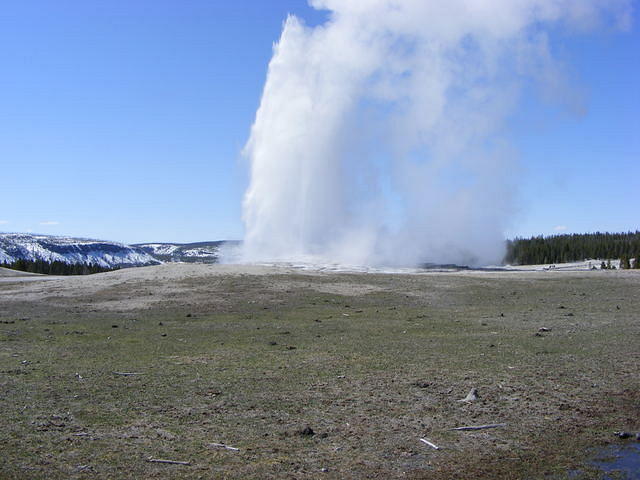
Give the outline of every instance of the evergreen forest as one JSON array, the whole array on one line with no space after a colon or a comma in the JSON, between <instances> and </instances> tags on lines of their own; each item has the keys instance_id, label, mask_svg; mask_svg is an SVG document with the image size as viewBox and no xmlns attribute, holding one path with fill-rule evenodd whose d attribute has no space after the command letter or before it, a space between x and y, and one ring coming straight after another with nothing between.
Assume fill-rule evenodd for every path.
<instances>
[{"instance_id":1,"label":"evergreen forest","mask_svg":"<svg viewBox=\"0 0 640 480\"><path fill-rule=\"evenodd\" d=\"M92 264L69 264L59 261L48 262L43 260L31 260L19 259L11 263L0 263L0 267L32 273L56 275L83 275L106 272L119 269L117 268L107 268Z\"/></svg>"},{"instance_id":2,"label":"evergreen forest","mask_svg":"<svg viewBox=\"0 0 640 480\"><path fill-rule=\"evenodd\" d=\"M569 234L523 238L517 238L507 241L507 252L505 258L505 263L515 265L563 263L591 259L620 259L621 268L640 268L640 231L623 233L606 233Z\"/></svg>"}]
</instances>

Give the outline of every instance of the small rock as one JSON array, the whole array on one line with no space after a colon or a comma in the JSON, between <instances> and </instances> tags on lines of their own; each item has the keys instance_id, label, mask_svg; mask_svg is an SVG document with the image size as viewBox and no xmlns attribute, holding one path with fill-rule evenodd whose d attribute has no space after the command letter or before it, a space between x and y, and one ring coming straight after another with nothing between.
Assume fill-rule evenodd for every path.
<instances>
[{"instance_id":1,"label":"small rock","mask_svg":"<svg viewBox=\"0 0 640 480\"><path fill-rule=\"evenodd\" d=\"M193 314L189 313L185 316L188 318L192 317L192 315Z\"/></svg>"},{"instance_id":2,"label":"small rock","mask_svg":"<svg viewBox=\"0 0 640 480\"><path fill-rule=\"evenodd\" d=\"M324 473L329 472L329 469L325 467L321 468L320 471Z\"/></svg>"},{"instance_id":3,"label":"small rock","mask_svg":"<svg viewBox=\"0 0 640 480\"><path fill-rule=\"evenodd\" d=\"M565 309L566 307L562 305L561 305L557 308L560 309Z\"/></svg>"},{"instance_id":4,"label":"small rock","mask_svg":"<svg viewBox=\"0 0 640 480\"><path fill-rule=\"evenodd\" d=\"M166 430L162 429L156 429L156 434L161 438L165 440L173 441L177 438L174 434Z\"/></svg>"},{"instance_id":5,"label":"small rock","mask_svg":"<svg viewBox=\"0 0 640 480\"><path fill-rule=\"evenodd\" d=\"M539 337L544 337L544 335L542 333L538 332L536 332L534 336Z\"/></svg>"},{"instance_id":6,"label":"small rock","mask_svg":"<svg viewBox=\"0 0 640 480\"><path fill-rule=\"evenodd\" d=\"M305 428L297 432L299 435L304 436L311 436L315 435L315 433L313 429L311 427L307 426Z\"/></svg>"},{"instance_id":7,"label":"small rock","mask_svg":"<svg viewBox=\"0 0 640 480\"><path fill-rule=\"evenodd\" d=\"M163 322L158 322L158 326L163 326Z\"/></svg>"},{"instance_id":8,"label":"small rock","mask_svg":"<svg viewBox=\"0 0 640 480\"><path fill-rule=\"evenodd\" d=\"M621 439L626 439L631 437L632 435L631 433L623 431L619 431L621 432L614 432L614 435Z\"/></svg>"},{"instance_id":9,"label":"small rock","mask_svg":"<svg viewBox=\"0 0 640 480\"><path fill-rule=\"evenodd\" d=\"M480 397L476 388L472 388L464 399L458 400L461 402L472 402L476 400Z\"/></svg>"},{"instance_id":10,"label":"small rock","mask_svg":"<svg viewBox=\"0 0 640 480\"><path fill-rule=\"evenodd\" d=\"M271 346L276 346L277 344L278 343L274 341L270 341L269 344Z\"/></svg>"},{"instance_id":11,"label":"small rock","mask_svg":"<svg viewBox=\"0 0 640 480\"><path fill-rule=\"evenodd\" d=\"M565 315L565 316L569 317L573 317L575 315L571 312L570 312Z\"/></svg>"},{"instance_id":12,"label":"small rock","mask_svg":"<svg viewBox=\"0 0 640 480\"><path fill-rule=\"evenodd\" d=\"M166 337L168 335L166 333L162 333L161 335L162 337Z\"/></svg>"},{"instance_id":13,"label":"small rock","mask_svg":"<svg viewBox=\"0 0 640 480\"><path fill-rule=\"evenodd\" d=\"M112 324L112 328L118 328L118 325L114 324L113 326Z\"/></svg>"},{"instance_id":14,"label":"small rock","mask_svg":"<svg viewBox=\"0 0 640 480\"><path fill-rule=\"evenodd\" d=\"M635 437L636 441L639 441L640 443L640 433L637 433Z\"/></svg>"},{"instance_id":15,"label":"small rock","mask_svg":"<svg viewBox=\"0 0 640 480\"><path fill-rule=\"evenodd\" d=\"M420 388L428 388L431 384L430 382L422 381L415 381L417 382L413 382L412 385L417 387Z\"/></svg>"},{"instance_id":16,"label":"small rock","mask_svg":"<svg viewBox=\"0 0 640 480\"><path fill-rule=\"evenodd\" d=\"M294 350L298 348L294 346L287 346L287 350Z\"/></svg>"},{"instance_id":17,"label":"small rock","mask_svg":"<svg viewBox=\"0 0 640 480\"><path fill-rule=\"evenodd\" d=\"M541 327L540 329L539 327L539 332L547 332L551 331L551 328L545 327Z\"/></svg>"}]
</instances>

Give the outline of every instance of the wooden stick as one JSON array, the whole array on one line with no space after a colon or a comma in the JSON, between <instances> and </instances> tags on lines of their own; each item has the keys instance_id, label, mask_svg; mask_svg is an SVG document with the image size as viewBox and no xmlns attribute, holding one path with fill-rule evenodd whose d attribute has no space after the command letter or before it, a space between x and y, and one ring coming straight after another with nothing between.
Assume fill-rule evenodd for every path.
<instances>
[{"instance_id":1,"label":"wooden stick","mask_svg":"<svg viewBox=\"0 0 640 480\"><path fill-rule=\"evenodd\" d=\"M420 438L419 440L429 446L436 450L438 450L441 448L435 445L435 444L424 438Z\"/></svg>"},{"instance_id":2,"label":"wooden stick","mask_svg":"<svg viewBox=\"0 0 640 480\"><path fill-rule=\"evenodd\" d=\"M143 375L143 373L137 372L119 372L115 371L111 373L115 374L113 375L130 376L139 375Z\"/></svg>"},{"instance_id":3,"label":"wooden stick","mask_svg":"<svg viewBox=\"0 0 640 480\"><path fill-rule=\"evenodd\" d=\"M459 427L451 429L451 430L462 431L470 431L495 428L502 427L503 427L507 425L506 423L501 423L497 424L489 424L477 426L467 426Z\"/></svg>"},{"instance_id":4,"label":"wooden stick","mask_svg":"<svg viewBox=\"0 0 640 480\"><path fill-rule=\"evenodd\" d=\"M154 459L153 457L149 457L147 460L148 462L159 463L169 464L186 465L190 465L191 463L192 462L186 461L178 461L163 459Z\"/></svg>"},{"instance_id":5,"label":"wooden stick","mask_svg":"<svg viewBox=\"0 0 640 480\"><path fill-rule=\"evenodd\" d=\"M224 448L230 450L234 451L238 451L241 449L224 444L220 443L210 443L209 446L214 447Z\"/></svg>"}]
</instances>

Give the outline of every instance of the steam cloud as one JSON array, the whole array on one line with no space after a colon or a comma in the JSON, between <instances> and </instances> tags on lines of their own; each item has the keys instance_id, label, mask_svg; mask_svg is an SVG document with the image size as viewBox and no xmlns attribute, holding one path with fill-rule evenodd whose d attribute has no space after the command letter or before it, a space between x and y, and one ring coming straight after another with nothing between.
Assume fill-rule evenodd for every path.
<instances>
[{"instance_id":1,"label":"steam cloud","mask_svg":"<svg viewBox=\"0 0 640 480\"><path fill-rule=\"evenodd\" d=\"M280 261L299 260L369 265L411 266L422 262L472 264L499 263L503 254L503 232L512 215L516 160L500 129L516 107L523 84L536 85L543 97L551 96L578 111L582 101L569 86L561 66L551 55L547 30L561 28L578 33L605 25L629 28L632 8L628 0L326 0L310 0L314 8L328 11L328 21L312 28L293 15L287 19L270 63L263 95L245 152L250 160L250 183L244 199L245 240L242 254L246 261Z\"/></svg>"}]
</instances>

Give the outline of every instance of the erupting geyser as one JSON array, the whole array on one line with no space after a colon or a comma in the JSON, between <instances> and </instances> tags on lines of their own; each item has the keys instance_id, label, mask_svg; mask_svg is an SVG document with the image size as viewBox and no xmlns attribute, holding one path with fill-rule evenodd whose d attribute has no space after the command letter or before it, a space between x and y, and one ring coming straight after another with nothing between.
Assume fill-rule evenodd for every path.
<instances>
[{"instance_id":1,"label":"erupting geyser","mask_svg":"<svg viewBox=\"0 0 640 480\"><path fill-rule=\"evenodd\" d=\"M326 23L312 28L290 15L273 52L263 95L245 151L250 160L250 183L244 201L245 238L243 256L246 261L304 260L369 265L415 265L421 262L483 264L500 261L503 254L503 230L512 213L515 157L500 129L516 106L522 85L533 82L545 93L576 104L559 64L552 58L546 29L561 27L581 33L605 21L623 27L629 22L630 1L619 0L311 0L313 8L329 11Z\"/></svg>"}]
</instances>

